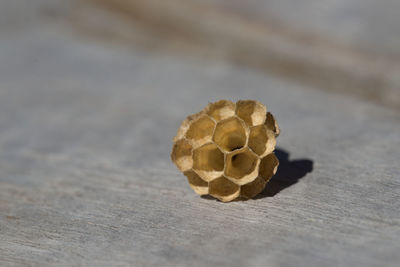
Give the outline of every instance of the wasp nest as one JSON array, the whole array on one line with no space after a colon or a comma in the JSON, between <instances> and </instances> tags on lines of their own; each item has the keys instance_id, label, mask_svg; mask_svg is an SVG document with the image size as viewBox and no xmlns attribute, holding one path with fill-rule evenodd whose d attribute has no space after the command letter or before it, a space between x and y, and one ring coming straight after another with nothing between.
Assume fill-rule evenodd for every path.
<instances>
[{"instance_id":1,"label":"wasp nest","mask_svg":"<svg viewBox=\"0 0 400 267\"><path fill-rule=\"evenodd\" d=\"M240 101L236 103L224 100L210 104L200 112L186 118L181 125L175 138L171 156L172 160L187 178L190 185L195 192L200 195L210 195L224 202L231 201L239 197L252 198L261 192L269 180L276 172L279 162L273 152L276 144L276 138L279 134L279 127L271 113L266 111L266 107L257 101Z\"/></svg>"}]
</instances>

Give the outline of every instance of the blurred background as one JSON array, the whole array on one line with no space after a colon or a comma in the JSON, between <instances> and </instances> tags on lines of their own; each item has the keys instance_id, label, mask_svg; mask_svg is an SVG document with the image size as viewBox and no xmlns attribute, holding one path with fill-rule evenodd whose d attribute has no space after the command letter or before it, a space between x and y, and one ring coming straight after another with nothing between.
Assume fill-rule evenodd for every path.
<instances>
[{"instance_id":1,"label":"blurred background","mask_svg":"<svg viewBox=\"0 0 400 267\"><path fill-rule=\"evenodd\" d=\"M327 0L323 1L311 0L300 1L290 0L251 0L247 1L229 0L173 0L169 1L151 0L17 0L1 2L0 25L2 39L7 38L7 34L14 33L32 35L26 39L41 39L31 32L36 31L41 34L52 31L56 32L66 40L62 45L71 47L82 38L94 38L96 43L102 43L117 50L122 44L138 51L168 54L178 57L192 57L210 62L222 61L245 66L319 89L352 95L369 101L399 109L400 103L400 2L395 0L374 1L370 0Z\"/></svg>"},{"instance_id":2,"label":"blurred background","mask_svg":"<svg viewBox=\"0 0 400 267\"><path fill-rule=\"evenodd\" d=\"M400 0L70 0L0 0L0 265L127 266L262 266L269 262L272 266L397 266L400 261L400 167ZM224 204L194 195L183 176L170 161L172 139L184 117L199 111L209 102L219 100L256 99L266 105L276 118L282 131L277 141L281 163L275 182L279 189L273 194L264 192L258 199Z\"/></svg>"}]
</instances>

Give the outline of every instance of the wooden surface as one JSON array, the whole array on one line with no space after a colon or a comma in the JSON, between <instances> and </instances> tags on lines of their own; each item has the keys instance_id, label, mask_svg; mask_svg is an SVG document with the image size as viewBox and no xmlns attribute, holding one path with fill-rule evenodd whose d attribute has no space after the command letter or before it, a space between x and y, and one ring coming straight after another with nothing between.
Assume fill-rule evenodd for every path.
<instances>
[{"instance_id":1,"label":"wooden surface","mask_svg":"<svg viewBox=\"0 0 400 267\"><path fill-rule=\"evenodd\" d=\"M247 1L225 0L168 0L76 0L77 4L72 10L71 20L83 34L90 34L141 46L147 49L167 50L179 55L194 55L237 63L269 73L273 73L287 79L323 90L358 96L369 101L400 109L400 57L399 18L400 2L396 0L373 1L369 0L329 0L325 1L311 0L302 1L290 0L253 0Z\"/></svg>"},{"instance_id":2,"label":"wooden surface","mask_svg":"<svg viewBox=\"0 0 400 267\"><path fill-rule=\"evenodd\" d=\"M316 0L305 0L301 1L291 0L250 0L246 1L236 0L203 0L221 7L226 8L249 18L255 18L268 22L275 22L279 25L288 27L294 30L311 32L324 37L344 43L351 44L361 50L365 50L398 58L400 55L400 28L398 27L400 23L399 13L400 7L400 2L396 0L383 0L379 1L371 0L326 0L322 1Z\"/></svg>"},{"instance_id":3,"label":"wooden surface","mask_svg":"<svg viewBox=\"0 0 400 267\"><path fill-rule=\"evenodd\" d=\"M159 54L151 54L89 40L78 39L67 30L43 26L1 35L0 44L0 265L7 266L244 266L398 266L400 246L400 116L398 112L350 98L300 86L266 74L235 66L187 60ZM172 138L184 117L203 108L207 103L221 98L236 99L257 99L265 104L276 116L282 131L278 141L278 155L282 163L277 175L263 194L256 199L243 202L223 203L196 195L189 187L184 177L170 161Z\"/></svg>"}]
</instances>

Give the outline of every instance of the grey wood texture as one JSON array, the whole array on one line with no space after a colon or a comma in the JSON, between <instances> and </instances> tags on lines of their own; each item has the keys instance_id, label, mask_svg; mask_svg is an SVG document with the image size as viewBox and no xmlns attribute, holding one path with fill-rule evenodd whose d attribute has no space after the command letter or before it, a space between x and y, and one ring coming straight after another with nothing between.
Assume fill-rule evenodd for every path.
<instances>
[{"instance_id":1,"label":"grey wood texture","mask_svg":"<svg viewBox=\"0 0 400 267\"><path fill-rule=\"evenodd\" d=\"M371 1L367 0L333 0L323 1L313 0L299 1L293 0L241 1L221 0L217 1L197 0L184 1L180 0L77 0L77 5L72 10L72 20L80 30L87 29L86 33L101 35L108 38L112 37L128 43L139 44L147 48L170 50L181 55L186 53L203 57L216 58L248 66L311 86L329 91L361 97L372 102L400 109L400 49L399 20L400 1L394 0Z\"/></svg>"},{"instance_id":2,"label":"grey wood texture","mask_svg":"<svg viewBox=\"0 0 400 267\"><path fill-rule=\"evenodd\" d=\"M217 3L217 5L230 9L249 18L256 18L267 21L274 21L279 24L284 24L291 28L301 31L313 32L331 39L340 41L344 43L351 44L359 49L399 58L400 54L400 2L396 0L383 0L379 1L371 0L326 0L322 1L316 0L305 0L301 1L291 0L249 0L245 1L237 0L204 0L213 3Z\"/></svg>"},{"instance_id":3,"label":"grey wood texture","mask_svg":"<svg viewBox=\"0 0 400 267\"><path fill-rule=\"evenodd\" d=\"M148 53L91 40L78 39L66 30L42 25L29 30L5 34L0 39L0 265L9 266L308 266L399 266L400 258L400 113L356 99L312 89L242 67L197 60L181 59L166 55ZM283 163L270 188L255 200L224 203L197 196L189 187L184 176L172 164L169 157L173 137L184 116L198 111L210 101L220 99L259 99L276 115L283 132L278 139L279 155Z\"/></svg>"}]
</instances>

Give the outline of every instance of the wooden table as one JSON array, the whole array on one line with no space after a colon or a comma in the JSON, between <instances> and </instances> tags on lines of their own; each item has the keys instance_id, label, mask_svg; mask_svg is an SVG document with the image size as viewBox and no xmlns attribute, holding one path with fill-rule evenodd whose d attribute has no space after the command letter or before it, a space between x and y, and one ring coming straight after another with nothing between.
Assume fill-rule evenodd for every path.
<instances>
[{"instance_id":1,"label":"wooden table","mask_svg":"<svg viewBox=\"0 0 400 267\"><path fill-rule=\"evenodd\" d=\"M0 265L5 266L151 266L398 266L400 261L400 116L399 112L353 98L316 90L238 66L150 53L78 38L66 30L57 30L49 25L5 35L0 40ZM197 196L189 187L185 178L171 162L169 156L175 131L185 116L198 111L210 101L225 99L259 99L276 115L282 129L278 142L278 155L282 163L277 175L263 194L254 200L225 203Z\"/></svg>"}]
</instances>

